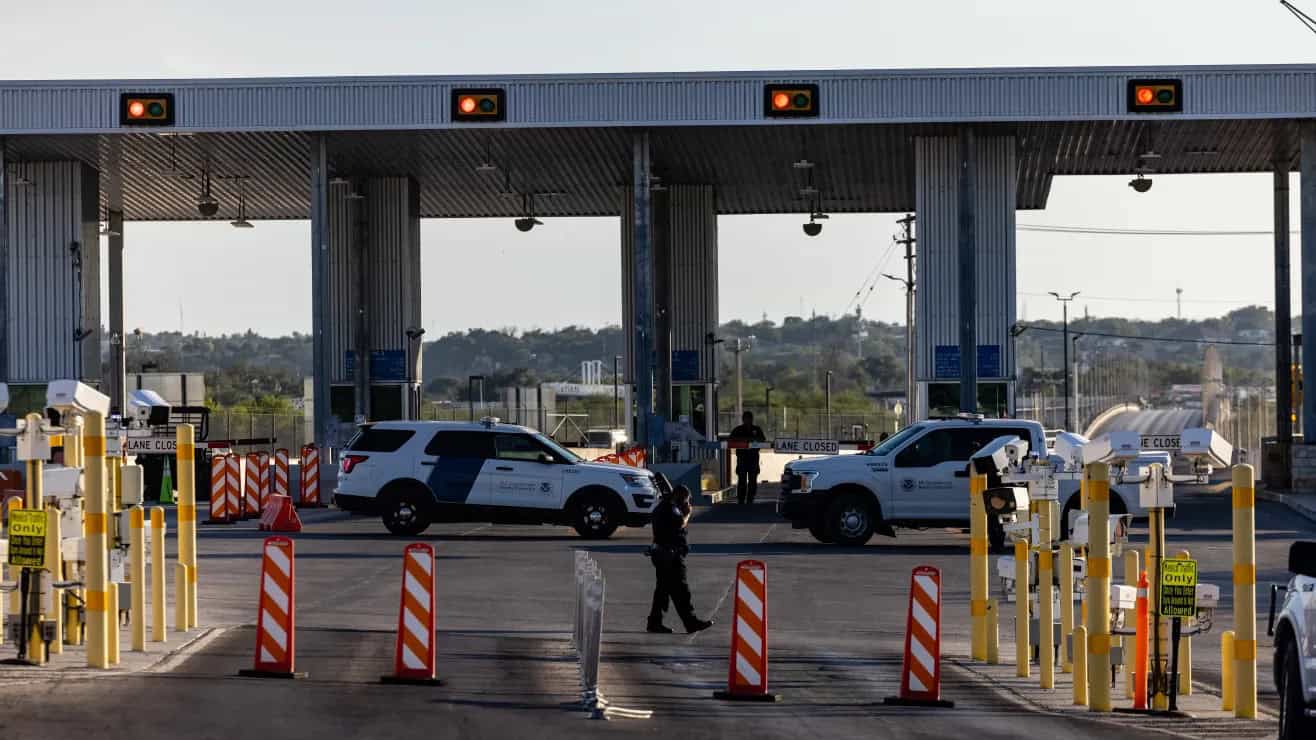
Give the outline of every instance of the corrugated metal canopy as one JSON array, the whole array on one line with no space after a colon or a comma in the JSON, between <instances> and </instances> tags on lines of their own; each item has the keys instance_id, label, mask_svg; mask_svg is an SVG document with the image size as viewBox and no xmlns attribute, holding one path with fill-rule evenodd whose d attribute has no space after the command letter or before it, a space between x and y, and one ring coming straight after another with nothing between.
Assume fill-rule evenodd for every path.
<instances>
[{"instance_id":1,"label":"corrugated metal canopy","mask_svg":"<svg viewBox=\"0 0 1316 740\"><path fill-rule=\"evenodd\" d=\"M525 194L535 193L535 213L546 216L614 216L631 177L630 149L635 129L622 127L551 127L328 133L331 171L334 176L411 175L420 183L422 217L508 217L522 214ZM804 124L784 126L686 126L650 129L656 175L667 184L713 184L721 214L805 213L815 198L829 212L900 212L914 209L913 137L954 133L948 124ZM308 219L311 134L296 132L162 134L133 132L121 134L7 136L7 158L12 162L81 159L101 171L102 207L110 206L111 172L122 172L122 207L128 220L195 220L202 170L208 170L222 207L216 221L235 217L239 181L246 190L247 217L254 219ZM1280 120L1186 120L1142 119L979 125L981 133L1016 136L1019 146L1018 209L1043 208L1053 176L1131 174L1143 153L1156 153L1143 162L1159 174L1269 171L1275 158L1293 163L1297 153L1291 122ZM799 159L814 163L810 169L792 166Z\"/></svg>"}]
</instances>

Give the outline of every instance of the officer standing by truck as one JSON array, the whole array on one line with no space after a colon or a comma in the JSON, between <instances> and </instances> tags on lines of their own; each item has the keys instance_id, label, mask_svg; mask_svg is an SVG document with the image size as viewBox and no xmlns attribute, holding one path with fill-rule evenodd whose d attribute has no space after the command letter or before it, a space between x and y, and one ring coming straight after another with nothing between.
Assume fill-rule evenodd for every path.
<instances>
[{"instance_id":1,"label":"officer standing by truck","mask_svg":"<svg viewBox=\"0 0 1316 740\"><path fill-rule=\"evenodd\" d=\"M752 504L757 491L758 476L760 472L759 449L736 449L737 499L739 504ZM754 424L753 413L746 411L742 417L742 423L731 431L729 439L738 442L765 442L766 438L761 427Z\"/></svg>"},{"instance_id":2,"label":"officer standing by truck","mask_svg":"<svg viewBox=\"0 0 1316 740\"><path fill-rule=\"evenodd\" d=\"M656 582L651 610L647 623L647 631L651 633L669 634L674 631L663 624L663 616L671 601L688 633L696 633L713 625L713 621L699 619L693 610L684 557L688 554L687 527L692 511L690 491L684 486L679 485L660 499L654 510L652 524L654 543L648 551L655 569Z\"/></svg>"}]
</instances>

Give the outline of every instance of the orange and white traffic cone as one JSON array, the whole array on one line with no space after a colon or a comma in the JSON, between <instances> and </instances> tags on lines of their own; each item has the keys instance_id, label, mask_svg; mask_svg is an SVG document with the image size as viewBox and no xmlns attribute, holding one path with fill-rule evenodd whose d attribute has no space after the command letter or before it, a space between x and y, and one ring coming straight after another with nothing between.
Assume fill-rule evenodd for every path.
<instances>
[{"instance_id":1,"label":"orange and white traffic cone","mask_svg":"<svg viewBox=\"0 0 1316 740\"><path fill-rule=\"evenodd\" d=\"M231 523L228 507L229 502L228 493L227 463L224 455L217 455L211 457L211 480L209 516L205 524L222 524Z\"/></svg>"},{"instance_id":2,"label":"orange and white traffic cone","mask_svg":"<svg viewBox=\"0 0 1316 740\"><path fill-rule=\"evenodd\" d=\"M884 703L890 705L908 705L942 707L953 707L954 703L940 698L940 621L941 589L939 569L924 565L912 570L904 655L898 696L885 698Z\"/></svg>"},{"instance_id":3,"label":"orange and white traffic cone","mask_svg":"<svg viewBox=\"0 0 1316 740\"><path fill-rule=\"evenodd\" d=\"M239 671L240 676L276 678L302 678L308 674L294 671L295 599L294 547L292 539L274 535L264 540L254 665L253 669Z\"/></svg>"},{"instance_id":4,"label":"orange and white traffic cone","mask_svg":"<svg viewBox=\"0 0 1316 740\"><path fill-rule=\"evenodd\" d=\"M273 463L273 484L272 493L276 495L290 496L289 483L289 451L285 448L278 448L275 452Z\"/></svg>"},{"instance_id":5,"label":"orange and white traffic cone","mask_svg":"<svg viewBox=\"0 0 1316 740\"><path fill-rule=\"evenodd\" d=\"M258 453L248 453L245 458L244 491L244 518L256 517L260 516L260 490L261 486L260 459Z\"/></svg>"},{"instance_id":6,"label":"orange and white traffic cone","mask_svg":"<svg viewBox=\"0 0 1316 740\"><path fill-rule=\"evenodd\" d=\"M412 543L404 549L403 575L395 654L394 674L381 677L383 683L438 685L442 683L436 676L435 619L435 554L432 546L424 543Z\"/></svg>"},{"instance_id":7,"label":"orange and white traffic cone","mask_svg":"<svg viewBox=\"0 0 1316 740\"><path fill-rule=\"evenodd\" d=\"M304 445L301 450L301 464L300 468L301 494L298 502L298 506L320 507L319 480L320 457L318 448L313 445Z\"/></svg>"},{"instance_id":8,"label":"orange and white traffic cone","mask_svg":"<svg viewBox=\"0 0 1316 740\"><path fill-rule=\"evenodd\" d=\"M260 481L259 498L261 511L264 511L268 505L268 499L272 492L270 455L262 451L259 456Z\"/></svg>"},{"instance_id":9,"label":"orange and white traffic cone","mask_svg":"<svg viewBox=\"0 0 1316 740\"><path fill-rule=\"evenodd\" d=\"M727 690L714 692L714 697L719 699L774 702L780 700L778 695L768 693L768 661L766 575L766 564L756 560L744 560L737 564L735 609L731 627L731 644L728 686Z\"/></svg>"}]
</instances>

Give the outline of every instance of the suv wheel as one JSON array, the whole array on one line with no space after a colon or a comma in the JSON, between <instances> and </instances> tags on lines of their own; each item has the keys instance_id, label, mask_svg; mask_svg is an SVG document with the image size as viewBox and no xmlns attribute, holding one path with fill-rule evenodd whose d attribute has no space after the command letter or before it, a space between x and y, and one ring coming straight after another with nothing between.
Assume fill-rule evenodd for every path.
<instances>
[{"instance_id":1,"label":"suv wheel","mask_svg":"<svg viewBox=\"0 0 1316 740\"><path fill-rule=\"evenodd\" d=\"M836 497L828 507L824 523L826 533L831 542L845 546L860 546L866 544L873 535L875 527L875 516L869 501L858 493L846 493Z\"/></svg>"},{"instance_id":2,"label":"suv wheel","mask_svg":"<svg viewBox=\"0 0 1316 740\"><path fill-rule=\"evenodd\" d=\"M1286 641L1283 655L1275 656L1283 661L1282 682L1279 688L1280 701L1279 740L1299 740L1299 738L1311 738L1316 732L1316 721L1306 715L1306 707L1301 685L1301 667L1296 641L1292 639Z\"/></svg>"},{"instance_id":3,"label":"suv wheel","mask_svg":"<svg viewBox=\"0 0 1316 740\"><path fill-rule=\"evenodd\" d=\"M390 533L401 536L413 536L422 533L430 524L429 516L425 509L424 500L420 494L414 491L404 490L388 497L383 507L382 521Z\"/></svg>"},{"instance_id":4,"label":"suv wheel","mask_svg":"<svg viewBox=\"0 0 1316 740\"><path fill-rule=\"evenodd\" d=\"M620 524L622 513L613 495L600 492L589 492L580 496L576 502L571 516L573 527L582 538L591 539L605 539L611 536Z\"/></svg>"},{"instance_id":5,"label":"suv wheel","mask_svg":"<svg viewBox=\"0 0 1316 740\"><path fill-rule=\"evenodd\" d=\"M819 523L810 524L808 528L810 533L818 542L825 543L831 543L831 540L827 533L825 526L822 522L817 522Z\"/></svg>"}]
</instances>

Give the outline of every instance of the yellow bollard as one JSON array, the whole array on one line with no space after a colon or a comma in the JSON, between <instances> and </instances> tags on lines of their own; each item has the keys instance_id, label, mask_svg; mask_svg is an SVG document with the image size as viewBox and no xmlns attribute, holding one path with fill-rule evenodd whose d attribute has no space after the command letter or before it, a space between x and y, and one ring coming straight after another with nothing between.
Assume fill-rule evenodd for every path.
<instances>
[{"instance_id":1,"label":"yellow bollard","mask_svg":"<svg viewBox=\"0 0 1316 740\"><path fill-rule=\"evenodd\" d=\"M109 667L108 636L109 631L107 551L106 534L106 514L107 490L105 478L105 420L103 415L93 412L86 414L82 437L84 468L84 492L86 508L84 527L86 538L86 578L85 601L87 640L87 666L95 668Z\"/></svg>"},{"instance_id":2,"label":"yellow bollard","mask_svg":"<svg viewBox=\"0 0 1316 740\"><path fill-rule=\"evenodd\" d=\"M986 613L988 593L988 544L986 510L982 495L986 488L986 476L971 471L969 488L970 502L970 576L972 629L971 636L971 657L975 660L987 660L987 624Z\"/></svg>"},{"instance_id":3,"label":"yellow bollard","mask_svg":"<svg viewBox=\"0 0 1316 740\"><path fill-rule=\"evenodd\" d=\"M995 599L989 599L987 606L987 663L995 665L1000 663L999 650L999 602Z\"/></svg>"},{"instance_id":4,"label":"yellow bollard","mask_svg":"<svg viewBox=\"0 0 1316 740\"><path fill-rule=\"evenodd\" d=\"M1169 643L1167 628L1167 620L1161 617L1159 601L1159 584L1161 564L1165 556L1164 510L1153 508L1148 511L1148 526L1149 532L1147 558L1149 589L1148 593L1150 626L1151 631L1149 653L1151 662L1149 674L1152 678L1151 706L1154 710L1165 711L1169 709L1168 683L1169 677Z\"/></svg>"},{"instance_id":5,"label":"yellow bollard","mask_svg":"<svg viewBox=\"0 0 1316 740\"><path fill-rule=\"evenodd\" d=\"M29 568L27 573L28 587L28 605L27 612L31 627L27 633L26 661L34 665L42 665L49 661L41 625L42 608L41 589L44 575L41 569ZM26 496L25 508L41 513L43 509L43 483L42 460L28 460L26 464L25 492ZM42 420L38 414L29 414L26 418L27 425L39 425ZM43 562L48 553L43 550Z\"/></svg>"},{"instance_id":6,"label":"yellow bollard","mask_svg":"<svg viewBox=\"0 0 1316 740\"><path fill-rule=\"evenodd\" d=\"M1233 467L1233 545L1234 563L1233 572L1234 638L1233 645L1235 718L1255 719L1257 711L1256 619L1255 512L1255 480L1253 466L1240 464Z\"/></svg>"},{"instance_id":7,"label":"yellow bollard","mask_svg":"<svg viewBox=\"0 0 1316 740\"><path fill-rule=\"evenodd\" d=\"M151 595L152 617L152 642L166 642L166 600L164 567L166 559L165 542L165 513L163 508L158 506L151 509Z\"/></svg>"},{"instance_id":8,"label":"yellow bollard","mask_svg":"<svg viewBox=\"0 0 1316 740\"><path fill-rule=\"evenodd\" d=\"M81 646L84 641L83 637L84 625L82 618L83 611L75 599L66 598L64 607L65 619L65 644L71 646ZM75 580L75 567L73 563L64 563L65 580ZM86 593L80 589L69 589L80 595Z\"/></svg>"},{"instance_id":9,"label":"yellow bollard","mask_svg":"<svg viewBox=\"0 0 1316 740\"><path fill-rule=\"evenodd\" d=\"M130 509L130 575L132 594L130 613L131 635L131 649L135 652L141 652L145 650L146 633L145 620L146 572L145 563L145 538L143 509L139 504Z\"/></svg>"},{"instance_id":10,"label":"yellow bollard","mask_svg":"<svg viewBox=\"0 0 1316 740\"><path fill-rule=\"evenodd\" d=\"M8 598L6 600L8 604L8 613L16 619L21 612L21 593L17 588L8 594ZM6 516L14 510L23 508L23 500L19 498L9 498L6 505L7 509ZM17 566L7 565L9 576L9 580L17 583L21 577L21 568Z\"/></svg>"},{"instance_id":11,"label":"yellow bollard","mask_svg":"<svg viewBox=\"0 0 1316 740\"><path fill-rule=\"evenodd\" d=\"M119 594L119 583L110 580L108 584L107 597L108 630L107 637L107 659L110 666L120 664L120 652L121 616Z\"/></svg>"},{"instance_id":12,"label":"yellow bollard","mask_svg":"<svg viewBox=\"0 0 1316 740\"><path fill-rule=\"evenodd\" d=\"M61 523L60 510L53 506L46 508L47 516L47 531L45 557L47 576L52 581L61 580L63 570L61 546ZM55 588L51 585L51 596L52 614L45 614L46 618L53 621L55 628L54 639L49 643L48 650L50 654L63 654L63 628L64 622L62 605L63 597L63 589Z\"/></svg>"},{"instance_id":13,"label":"yellow bollard","mask_svg":"<svg viewBox=\"0 0 1316 740\"><path fill-rule=\"evenodd\" d=\"M1235 683L1234 670L1234 631L1229 630L1222 632L1221 639L1221 711L1233 711L1235 703L1234 698Z\"/></svg>"},{"instance_id":14,"label":"yellow bollard","mask_svg":"<svg viewBox=\"0 0 1316 740\"><path fill-rule=\"evenodd\" d=\"M1089 513L1087 573L1087 597L1091 604L1086 613L1087 641L1087 682L1089 686L1089 706L1092 711L1108 712L1112 710L1110 691L1110 575L1109 512L1109 467L1103 463L1093 463L1086 466Z\"/></svg>"},{"instance_id":15,"label":"yellow bollard","mask_svg":"<svg viewBox=\"0 0 1316 740\"><path fill-rule=\"evenodd\" d=\"M1054 609L1054 597L1052 555L1052 524L1055 505L1052 501L1047 500L1040 502L1041 512L1039 529L1038 562L1039 634L1038 638L1039 650L1039 665L1040 687L1044 689L1053 689L1055 680Z\"/></svg>"},{"instance_id":16,"label":"yellow bollard","mask_svg":"<svg viewBox=\"0 0 1316 740\"><path fill-rule=\"evenodd\" d=\"M1029 602L1029 584L1030 580L1029 561L1029 548L1026 540L1020 539L1015 541L1015 578L1016 614L1015 625L1016 647L1016 677L1026 677L1030 676Z\"/></svg>"},{"instance_id":17,"label":"yellow bollard","mask_svg":"<svg viewBox=\"0 0 1316 740\"><path fill-rule=\"evenodd\" d=\"M175 596L174 627L175 632L187 632L187 585L188 577L186 564L176 562L174 572L174 592Z\"/></svg>"},{"instance_id":18,"label":"yellow bollard","mask_svg":"<svg viewBox=\"0 0 1316 740\"><path fill-rule=\"evenodd\" d=\"M1084 626L1080 625L1074 628L1073 637L1073 704L1077 706L1088 706L1087 672L1086 668L1087 658L1087 649L1086 630Z\"/></svg>"},{"instance_id":19,"label":"yellow bollard","mask_svg":"<svg viewBox=\"0 0 1316 740\"><path fill-rule=\"evenodd\" d=\"M176 428L176 444L178 503L178 540L179 562L186 566L185 578L181 588L176 583L175 598L184 600L185 629L196 626L197 594L195 458L195 441L193 425L180 423Z\"/></svg>"},{"instance_id":20,"label":"yellow bollard","mask_svg":"<svg viewBox=\"0 0 1316 740\"><path fill-rule=\"evenodd\" d=\"M1181 635L1178 654L1179 682L1178 688L1180 696L1188 696L1192 694L1192 639L1190 635ZM1177 552L1176 557L1182 559L1191 559L1191 553L1185 549ZM1186 629L1194 624L1195 618L1183 619L1183 625Z\"/></svg>"},{"instance_id":21,"label":"yellow bollard","mask_svg":"<svg viewBox=\"0 0 1316 740\"><path fill-rule=\"evenodd\" d=\"M1074 627L1073 591L1073 548L1066 542L1061 544L1059 569L1060 581L1060 613L1059 617L1061 626L1060 648L1061 652L1061 673L1069 673L1073 671L1072 648L1069 643L1072 639Z\"/></svg>"},{"instance_id":22,"label":"yellow bollard","mask_svg":"<svg viewBox=\"0 0 1316 740\"><path fill-rule=\"evenodd\" d=\"M1124 568L1123 579L1124 585L1137 589L1141 570L1140 555L1137 550L1130 549L1124 552ZM1132 699L1134 695L1135 668L1136 652L1134 639L1130 639L1127 643L1123 658L1125 670L1125 699ZM1124 610L1124 622L1126 629L1131 625L1136 624L1136 608Z\"/></svg>"}]
</instances>

